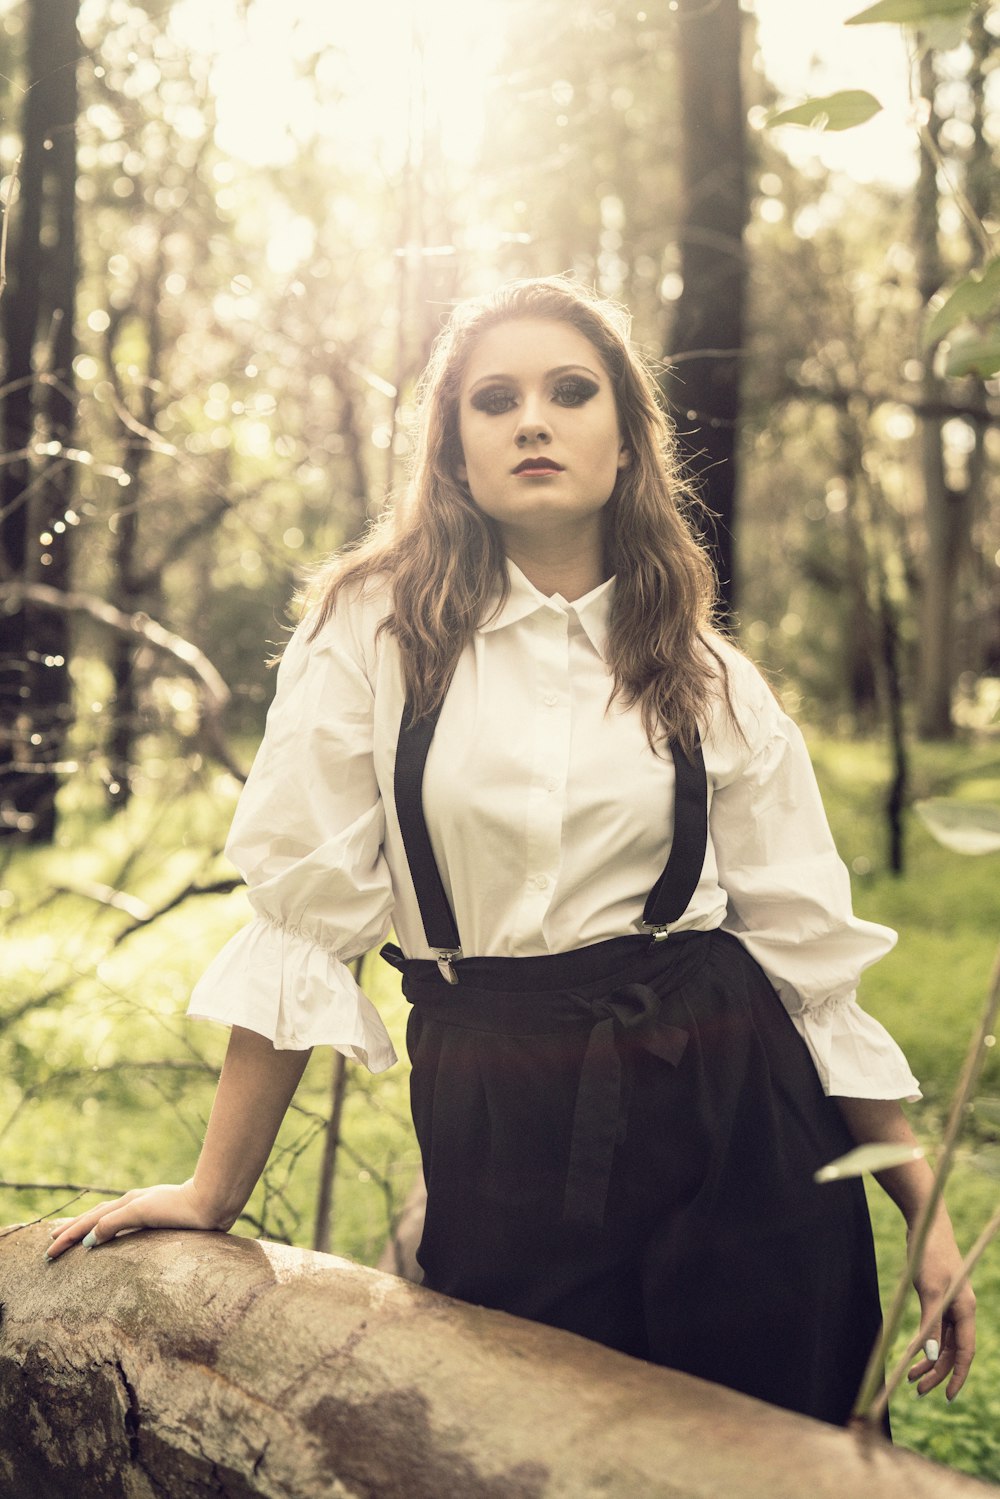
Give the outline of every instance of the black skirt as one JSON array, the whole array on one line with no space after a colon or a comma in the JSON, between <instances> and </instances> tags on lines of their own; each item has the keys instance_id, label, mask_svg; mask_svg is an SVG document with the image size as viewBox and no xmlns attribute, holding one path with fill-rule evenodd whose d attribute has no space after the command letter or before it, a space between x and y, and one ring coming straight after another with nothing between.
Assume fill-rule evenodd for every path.
<instances>
[{"instance_id":1,"label":"black skirt","mask_svg":"<svg viewBox=\"0 0 1000 1499\"><path fill-rule=\"evenodd\" d=\"M408 1028L413 1113L429 1195L419 1259L427 1286L447 1294L576 1332L627 1353L700 1376L828 1422L846 1422L880 1323L875 1260L864 1190L859 1179L817 1186L813 1173L853 1145L836 1104L825 1096L806 1048L765 974L736 938L719 931L678 933L661 942L628 936L556 956L462 960L460 984L447 983L435 964L387 950L413 1006Z\"/></svg>"}]
</instances>

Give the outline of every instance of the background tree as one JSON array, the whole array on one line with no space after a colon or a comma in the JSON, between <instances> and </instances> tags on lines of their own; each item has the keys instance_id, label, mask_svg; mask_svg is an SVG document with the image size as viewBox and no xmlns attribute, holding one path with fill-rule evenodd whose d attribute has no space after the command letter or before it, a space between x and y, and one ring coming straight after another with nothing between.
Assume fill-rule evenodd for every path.
<instances>
[{"instance_id":1,"label":"background tree","mask_svg":"<svg viewBox=\"0 0 1000 1499\"><path fill-rule=\"evenodd\" d=\"M737 0L706 7L702 0L678 0L677 54L683 127L681 137L683 219L679 230L681 294L676 301L667 340L668 362L672 367L664 389L683 433L693 472L699 476L711 516L709 533L724 602L730 612L736 601L734 542L737 483L737 436L744 355L744 296L747 277L743 239L748 214L746 129L743 82L744 60L744 15Z\"/></svg>"},{"instance_id":2,"label":"background tree","mask_svg":"<svg viewBox=\"0 0 1000 1499\"><path fill-rule=\"evenodd\" d=\"M29 0L27 6L18 202L8 204L8 285L3 307L5 378L2 424L5 463L0 470L0 578L6 583L43 581L60 590L69 584L74 513L76 396L73 369L77 275L76 210L77 33L75 0ZM55 829L55 798L72 710L68 670L69 630L64 615L40 611L12 594L0 618L0 837L15 834L36 843L50 840Z\"/></svg>"}]
</instances>

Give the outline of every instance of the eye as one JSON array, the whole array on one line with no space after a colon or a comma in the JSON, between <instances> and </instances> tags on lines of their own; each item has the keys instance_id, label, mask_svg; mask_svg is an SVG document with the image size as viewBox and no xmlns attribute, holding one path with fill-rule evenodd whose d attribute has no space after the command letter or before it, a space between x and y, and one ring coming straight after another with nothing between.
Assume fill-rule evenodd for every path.
<instances>
[{"instance_id":1,"label":"eye","mask_svg":"<svg viewBox=\"0 0 1000 1499\"><path fill-rule=\"evenodd\" d=\"M498 386L479 390L471 398L470 403L475 409L490 415L499 415L512 410L516 402L514 393L506 387Z\"/></svg>"},{"instance_id":2,"label":"eye","mask_svg":"<svg viewBox=\"0 0 1000 1499\"><path fill-rule=\"evenodd\" d=\"M554 387L552 394L556 403L567 407L580 406L597 394L600 387L591 380L581 376L574 376L560 380Z\"/></svg>"}]
</instances>

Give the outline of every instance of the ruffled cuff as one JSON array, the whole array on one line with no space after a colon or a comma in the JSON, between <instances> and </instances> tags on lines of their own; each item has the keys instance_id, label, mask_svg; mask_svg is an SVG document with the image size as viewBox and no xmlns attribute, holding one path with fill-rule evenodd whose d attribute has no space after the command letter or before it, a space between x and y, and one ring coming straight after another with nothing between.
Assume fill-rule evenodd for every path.
<instances>
[{"instance_id":1,"label":"ruffled cuff","mask_svg":"<svg viewBox=\"0 0 1000 1499\"><path fill-rule=\"evenodd\" d=\"M396 1062L396 1054L378 1013L343 962L302 933L259 916L228 942L204 973L193 991L187 1012L190 1017L210 1019L228 1025L238 1025L269 1038L277 1050L304 1050L317 1045L329 1045L377 1074Z\"/></svg>"},{"instance_id":2,"label":"ruffled cuff","mask_svg":"<svg viewBox=\"0 0 1000 1499\"><path fill-rule=\"evenodd\" d=\"M827 1095L868 1099L903 1099L914 1101L922 1096L919 1084L913 1075L902 1051L882 1025L866 1012L851 997L793 1013L791 1017L811 1055Z\"/></svg>"}]
</instances>

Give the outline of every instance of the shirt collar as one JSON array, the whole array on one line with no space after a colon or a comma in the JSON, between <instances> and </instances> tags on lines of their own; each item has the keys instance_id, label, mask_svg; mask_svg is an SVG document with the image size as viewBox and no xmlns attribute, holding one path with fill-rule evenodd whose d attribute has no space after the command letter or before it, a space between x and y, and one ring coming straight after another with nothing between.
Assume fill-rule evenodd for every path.
<instances>
[{"instance_id":1,"label":"shirt collar","mask_svg":"<svg viewBox=\"0 0 1000 1499\"><path fill-rule=\"evenodd\" d=\"M517 566L508 559L507 563L510 591L501 609L494 614L488 609L483 623L478 626L478 633L485 634L510 626L543 610L553 610L564 615L575 616L597 652L603 657L615 579L610 578L577 600L567 601L560 595L546 596L535 587Z\"/></svg>"}]
</instances>

